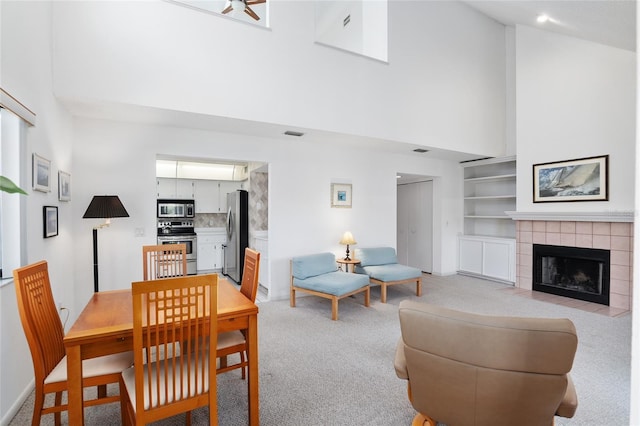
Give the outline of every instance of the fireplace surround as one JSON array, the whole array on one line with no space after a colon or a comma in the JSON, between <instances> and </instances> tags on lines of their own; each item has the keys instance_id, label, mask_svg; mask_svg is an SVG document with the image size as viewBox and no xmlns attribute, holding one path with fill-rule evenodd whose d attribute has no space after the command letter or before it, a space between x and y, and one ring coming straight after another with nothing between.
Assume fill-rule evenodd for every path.
<instances>
[{"instance_id":1,"label":"fireplace surround","mask_svg":"<svg viewBox=\"0 0 640 426\"><path fill-rule=\"evenodd\" d=\"M609 308L626 311L631 310L632 290L633 286L632 273L634 212L608 213L571 213L507 212L516 223L516 287L526 290L533 290L533 244L540 244L610 250Z\"/></svg>"}]
</instances>

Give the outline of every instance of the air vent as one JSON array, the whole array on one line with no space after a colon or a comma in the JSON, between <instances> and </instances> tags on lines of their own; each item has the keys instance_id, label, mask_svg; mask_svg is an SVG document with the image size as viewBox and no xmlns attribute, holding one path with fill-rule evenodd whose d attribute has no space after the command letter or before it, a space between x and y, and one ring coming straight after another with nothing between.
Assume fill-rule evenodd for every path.
<instances>
[{"instance_id":1,"label":"air vent","mask_svg":"<svg viewBox=\"0 0 640 426\"><path fill-rule=\"evenodd\" d=\"M418 149L414 149L413 151L419 153L424 153L428 152L428 150L420 148L416 148Z\"/></svg>"},{"instance_id":2,"label":"air vent","mask_svg":"<svg viewBox=\"0 0 640 426\"><path fill-rule=\"evenodd\" d=\"M304 133L295 131L285 131L284 134L289 136L293 136L300 137L304 135Z\"/></svg>"},{"instance_id":3,"label":"air vent","mask_svg":"<svg viewBox=\"0 0 640 426\"><path fill-rule=\"evenodd\" d=\"M343 22L343 26L345 26L345 27L349 24L350 20L350 15L348 15L344 18Z\"/></svg>"}]
</instances>

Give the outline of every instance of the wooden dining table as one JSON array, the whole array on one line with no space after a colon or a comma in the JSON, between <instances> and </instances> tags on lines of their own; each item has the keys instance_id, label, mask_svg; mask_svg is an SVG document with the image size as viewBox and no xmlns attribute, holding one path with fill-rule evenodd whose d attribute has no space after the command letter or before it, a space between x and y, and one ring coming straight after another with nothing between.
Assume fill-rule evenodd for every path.
<instances>
[{"instance_id":1,"label":"wooden dining table","mask_svg":"<svg viewBox=\"0 0 640 426\"><path fill-rule=\"evenodd\" d=\"M90 358L133 350L133 314L131 289L94 293L88 303L64 338L67 357L68 383L68 412L70 425L84 425L82 375L82 360ZM247 376L248 388L249 426L259 426L258 344L257 329L258 306L246 297L225 279L219 278L218 285L218 309L217 313L219 333L235 330L246 330L248 367Z\"/></svg>"}]
</instances>

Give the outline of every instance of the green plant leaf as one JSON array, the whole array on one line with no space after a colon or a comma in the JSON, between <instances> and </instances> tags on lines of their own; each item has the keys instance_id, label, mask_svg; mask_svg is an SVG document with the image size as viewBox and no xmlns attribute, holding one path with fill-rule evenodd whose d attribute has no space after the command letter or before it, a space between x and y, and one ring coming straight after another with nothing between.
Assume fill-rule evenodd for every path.
<instances>
[{"instance_id":1,"label":"green plant leaf","mask_svg":"<svg viewBox=\"0 0 640 426\"><path fill-rule=\"evenodd\" d=\"M27 195L27 193L19 187L12 181L4 176L0 176L0 191L3 191L9 193L19 193Z\"/></svg>"}]
</instances>

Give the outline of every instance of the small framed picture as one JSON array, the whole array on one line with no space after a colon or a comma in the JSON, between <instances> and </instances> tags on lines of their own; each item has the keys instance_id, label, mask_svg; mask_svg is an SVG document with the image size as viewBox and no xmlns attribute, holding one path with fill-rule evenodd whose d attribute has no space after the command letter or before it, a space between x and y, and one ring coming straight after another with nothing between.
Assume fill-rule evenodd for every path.
<instances>
[{"instance_id":1,"label":"small framed picture","mask_svg":"<svg viewBox=\"0 0 640 426\"><path fill-rule=\"evenodd\" d=\"M352 184L331 184L331 207L335 207L352 208Z\"/></svg>"},{"instance_id":2,"label":"small framed picture","mask_svg":"<svg viewBox=\"0 0 640 426\"><path fill-rule=\"evenodd\" d=\"M585 158L571 160L537 164L533 164L533 203L548 202L597 201L608 201L608 155Z\"/></svg>"},{"instance_id":3,"label":"small framed picture","mask_svg":"<svg viewBox=\"0 0 640 426\"><path fill-rule=\"evenodd\" d=\"M71 183L71 176L68 172L60 171L58 173L58 197L60 201L70 201L71 197L71 191L70 187Z\"/></svg>"},{"instance_id":4,"label":"small framed picture","mask_svg":"<svg viewBox=\"0 0 640 426\"><path fill-rule=\"evenodd\" d=\"M46 192L50 192L50 174L51 162L43 157L33 152L32 164L33 180L33 189L37 191Z\"/></svg>"},{"instance_id":5,"label":"small framed picture","mask_svg":"<svg viewBox=\"0 0 640 426\"><path fill-rule=\"evenodd\" d=\"M43 237L47 238L59 235L58 234L58 207L54 206L43 206Z\"/></svg>"}]
</instances>

